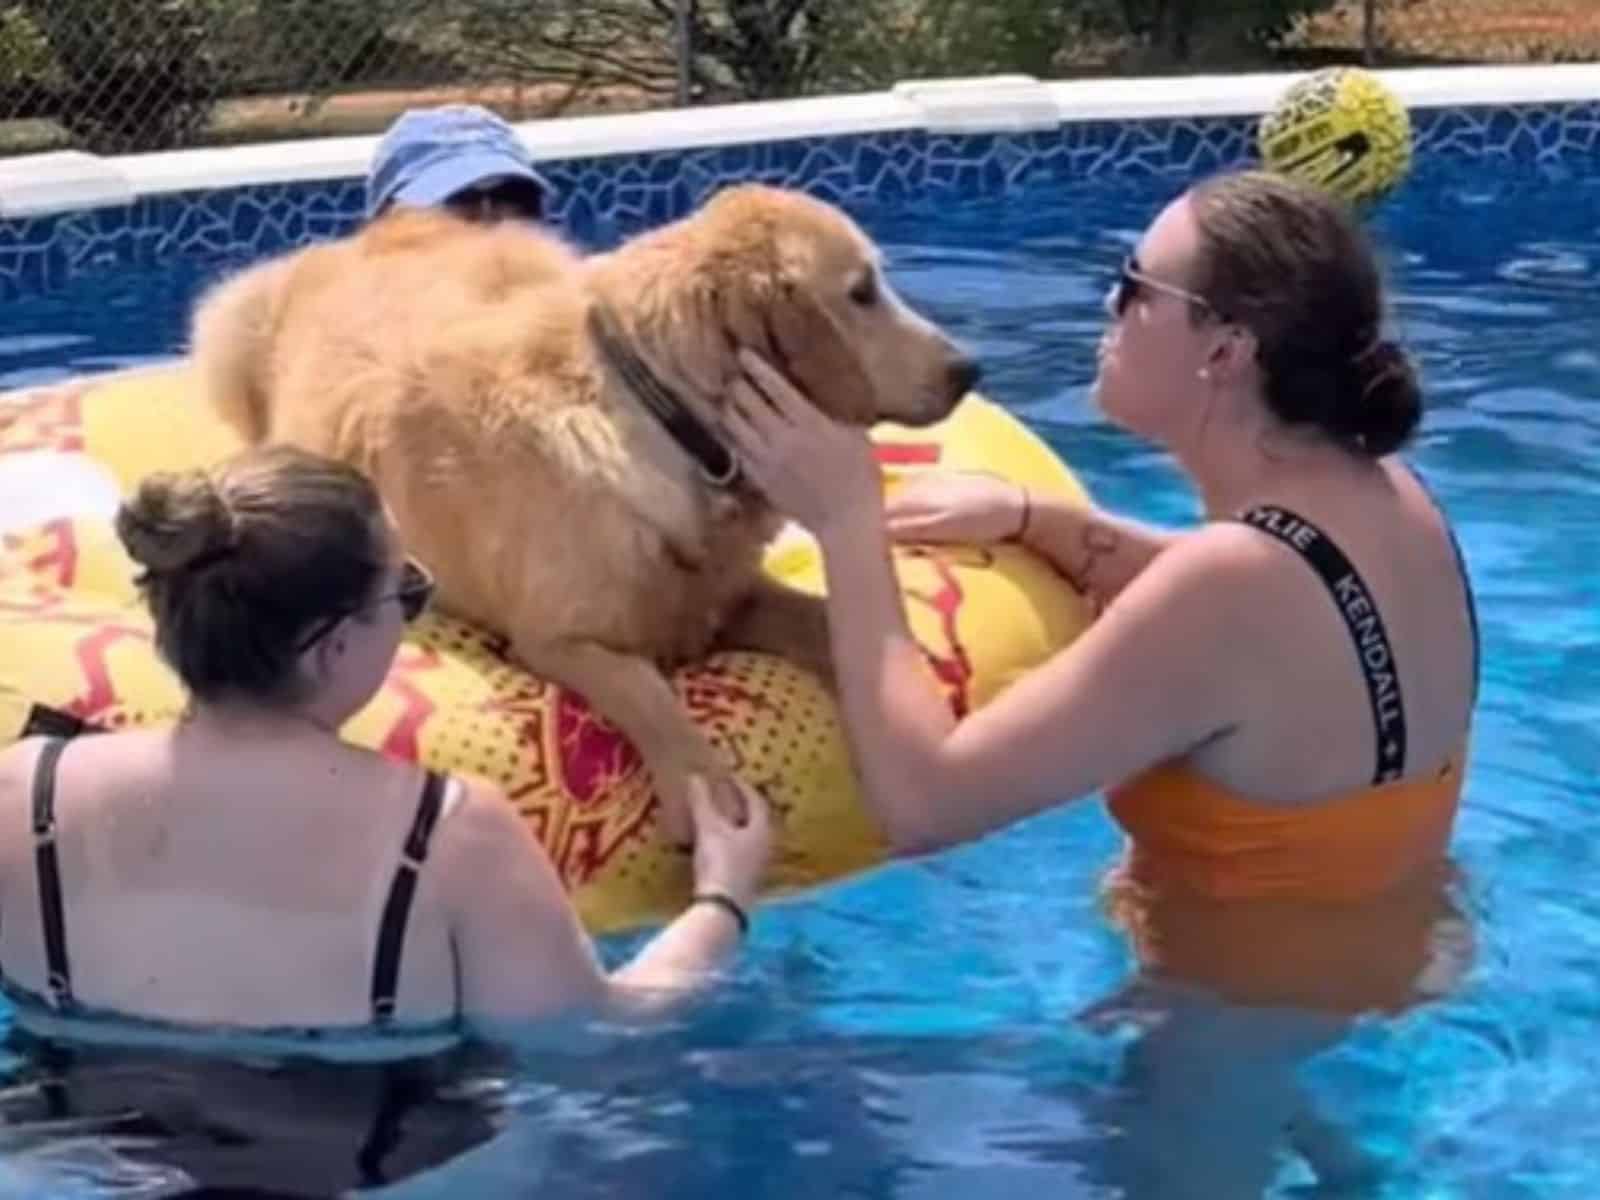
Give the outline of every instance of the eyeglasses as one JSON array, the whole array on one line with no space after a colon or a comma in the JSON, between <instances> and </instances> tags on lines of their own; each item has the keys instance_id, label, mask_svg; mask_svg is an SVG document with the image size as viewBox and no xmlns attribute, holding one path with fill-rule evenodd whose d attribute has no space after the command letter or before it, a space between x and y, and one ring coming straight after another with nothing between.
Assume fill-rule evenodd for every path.
<instances>
[{"instance_id":1,"label":"eyeglasses","mask_svg":"<svg viewBox=\"0 0 1600 1200\"><path fill-rule=\"evenodd\" d=\"M453 194L445 203L450 210L469 220L487 223L508 219L518 219L536 222L543 217L544 193L539 187L525 180L506 179L473 186Z\"/></svg>"},{"instance_id":2,"label":"eyeglasses","mask_svg":"<svg viewBox=\"0 0 1600 1200\"><path fill-rule=\"evenodd\" d=\"M1130 255L1124 260L1117 278L1107 296L1107 310L1113 318L1120 319L1134 300L1138 298L1141 288L1170 295L1202 308L1220 319L1224 319L1212 303L1198 294L1144 274L1136 256Z\"/></svg>"},{"instance_id":3,"label":"eyeglasses","mask_svg":"<svg viewBox=\"0 0 1600 1200\"><path fill-rule=\"evenodd\" d=\"M427 609L435 589L435 581L427 569L414 559L407 558L403 563L398 583L394 591L378 598L378 605L391 598L398 601L404 622L414 622Z\"/></svg>"},{"instance_id":4,"label":"eyeglasses","mask_svg":"<svg viewBox=\"0 0 1600 1200\"><path fill-rule=\"evenodd\" d=\"M395 588L374 598L371 605L375 609L391 600L397 601L404 621L410 623L416 620L428 607L436 586L434 578L419 562L408 558L403 564ZM344 620L360 609L351 609L332 614L318 622L296 646L297 653L303 653L325 637Z\"/></svg>"}]
</instances>

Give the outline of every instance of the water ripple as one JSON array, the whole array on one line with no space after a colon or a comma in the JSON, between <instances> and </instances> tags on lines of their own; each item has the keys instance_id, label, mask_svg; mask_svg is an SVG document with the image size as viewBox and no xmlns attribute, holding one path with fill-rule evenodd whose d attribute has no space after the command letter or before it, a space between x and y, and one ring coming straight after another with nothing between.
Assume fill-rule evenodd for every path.
<instances>
[{"instance_id":1,"label":"water ripple","mask_svg":"<svg viewBox=\"0 0 1600 1200\"><path fill-rule=\"evenodd\" d=\"M1456 845L1479 947L1458 993L1401 1017L1364 1020L1340 1039L1271 1015L1184 1017L1166 1039L1129 1031L1141 1000L1128 994L1129 950L1100 917L1094 889L1119 840L1098 803L1055 812L927 862L897 864L763 912L751 950L720 999L683 1027L574 1064L531 1053L514 1081L520 1112L500 1136L403 1194L597 1196L994 1197L1039 1187L1061 1196L1114 1196L1181 1145L1194 1172L1268 1172L1255 1195L1311 1195L1307 1162L1285 1146L1279 1099L1295 1097L1297 1128L1363 1197L1589 1198L1600 1191L1597 1021L1600 1017L1600 804L1600 353L1595 346L1600 229L1600 174L1518 178L1424 162L1415 183L1373 219L1394 288L1394 325L1419 357L1432 410L1414 456L1454 515L1477 584L1485 646L1483 702ZM897 287L980 353L988 389L1059 448L1102 502L1153 522L1191 521L1196 506L1167 457L1102 424L1088 398L1106 280L1171 189L1171 181L1116 180L970 203L940 214L887 208L859 215L884 246ZM221 264L195 263L9 309L0 349L0 385L165 356L181 347L185 306ZM1164 1071L1180 1072L1191 1127L1160 1126L1161 1110L1124 1101ZM96 1159L71 1170L101 1196L141 1184L137 1172L95 1180ZM1084 1025L1083 1014L1112 997L1127 1020ZM1253 1075L1235 1068L1275 1055L1282 1070ZM612 961L633 943L614 938L605 948Z\"/></svg>"}]
</instances>

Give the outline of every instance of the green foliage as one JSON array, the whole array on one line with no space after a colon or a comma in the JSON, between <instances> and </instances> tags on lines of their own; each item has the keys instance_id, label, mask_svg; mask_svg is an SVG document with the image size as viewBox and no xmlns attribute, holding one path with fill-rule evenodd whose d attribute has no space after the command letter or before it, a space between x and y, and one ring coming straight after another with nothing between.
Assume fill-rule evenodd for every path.
<instances>
[{"instance_id":1,"label":"green foliage","mask_svg":"<svg viewBox=\"0 0 1600 1200\"><path fill-rule=\"evenodd\" d=\"M655 94L671 93L674 77L671 9L650 0L593 0L580 4L557 0L455 0L446 6L444 33L463 69L472 77L565 83L570 88L621 86Z\"/></svg>"},{"instance_id":2,"label":"green foliage","mask_svg":"<svg viewBox=\"0 0 1600 1200\"><path fill-rule=\"evenodd\" d=\"M21 4L0 5L0 89L45 79L50 74L54 60L46 38Z\"/></svg>"},{"instance_id":3,"label":"green foliage","mask_svg":"<svg viewBox=\"0 0 1600 1200\"><path fill-rule=\"evenodd\" d=\"M576 88L623 86L662 96L671 95L677 84L678 21L674 0L479 0L457 0L453 5L461 60L476 75L565 82ZM687 14L693 53L690 75L697 97L769 98L805 92L818 73L830 22L849 8L859 8L858 0L693 0Z\"/></svg>"},{"instance_id":4,"label":"green foliage","mask_svg":"<svg viewBox=\"0 0 1600 1200\"><path fill-rule=\"evenodd\" d=\"M410 46L396 46L388 29L429 10L432 0L19 0L0 7L0 114L52 120L65 128L76 145L102 153L121 153L191 145L222 97L264 92L321 93L395 69L417 78L425 63L446 79L451 73Z\"/></svg>"},{"instance_id":5,"label":"green foliage","mask_svg":"<svg viewBox=\"0 0 1600 1200\"><path fill-rule=\"evenodd\" d=\"M862 5L851 4L853 20L839 21L830 32L827 86L882 87L902 79L1018 72L1049 77L1060 49L1082 25L1081 5L1065 0L865 0Z\"/></svg>"},{"instance_id":6,"label":"green foliage","mask_svg":"<svg viewBox=\"0 0 1600 1200\"><path fill-rule=\"evenodd\" d=\"M10 29L33 31L19 35L31 53L7 91L24 93L36 111L25 115L54 116L85 148L112 153L185 144L204 121L220 85L221 68L211 48L213 30L226 12L226 0L26 0L10 8Z\"/></svg>"},{"instance_id":7,"label":"green foliage","mask_svg":"<svg viewBox=\"0 0 1600 1200\"><path fill-rule=\"evenodd\" d=\"M1232 53L1272 49L1303 15L1333 7L1337 0L1093 0L1091 7L1099 10L1102 21L1107 14L1119 19L1125 31L1155 57L1174 63L1184 63L1198 59L1225 58Z\"/></svg>"},{"instance_id":8,"label":"green foliage","mask_svg":"<svg viewBox=\"0 0 1600 1200\"><path fill-rule=\"evenodd\" d=\"M0 0L0 116L54 119L78 145L104 152L144 150L195 143L219 98L276 93L315 102L358 83L397 86L475 82L538 86L541 108L552 112L588 92L615 88L626 98L670 102L679 86L679 0ZM885 87L900 79L1021 72L1048 79L1086 66L1126 70L1262 58L1305 12L1330 7L1335 0L687 0L688 79L695 101L755 99Z\"/></svg>"},{"instance_id":9,"label":"green foliage","mask_svg":"<svg viewBox=\"0 0 1600 1200\"><path fill-rule=\"evenodd\" d=\"M404 68L419 69L418 55L392 37L391 30L423 17L438 6L430 0L232 0L238 15L232 25L239 36L229 51L255 88L314 92L347 83L379 79Z\"/></svg>"}]
</instances>

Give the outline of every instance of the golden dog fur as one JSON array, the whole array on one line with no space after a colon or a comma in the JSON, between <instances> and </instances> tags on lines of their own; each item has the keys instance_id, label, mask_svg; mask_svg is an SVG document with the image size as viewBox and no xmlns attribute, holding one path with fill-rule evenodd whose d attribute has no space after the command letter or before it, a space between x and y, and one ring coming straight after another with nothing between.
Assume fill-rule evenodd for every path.
<instances>
[{"instance_id":1,"label":"golden dog fur","mask_svg":"<svg viewBox=\"0 0 1600 1200\"><path fill-rule=\"evenodd\" d=\"M606 254L583 257L550 233L522 224L475 225L438 210L395 210L354 235L249 267L204 295L192 321L192 355L207 398L246 441L283 440L356 464L376 481L408 549L435 572L443 608L504 635L527 670L577 691L632 739L650 768L670 833L683 834L689 776L723 777L728 768L684 714L662 672L722 645L767 650L827 673L827 634L820 604L763 576L761 552L782 522L749 487L714 488L599 352L586 324L592 304L605 302L630 349L714 431L739 344L769 355L826 411L847 422L929 423L945 416L975 380L975 370L947 338L893 295L869 239L838 209L793 191L743 185L723 191L693 215L645 234Z\"/></svg>"}]
</instances>

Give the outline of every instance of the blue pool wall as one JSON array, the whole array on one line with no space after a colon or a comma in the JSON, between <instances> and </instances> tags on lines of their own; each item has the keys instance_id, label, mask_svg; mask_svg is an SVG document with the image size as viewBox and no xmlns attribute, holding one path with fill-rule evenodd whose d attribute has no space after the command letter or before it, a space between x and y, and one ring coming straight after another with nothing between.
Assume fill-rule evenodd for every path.
<instances>
[{"instance_id":1,"label":"blue pool wall","mask_svg":"<svg viewBox=\"0 0 1600 1200\"><path fill-rule=\"evenodd\" d=\"M1057 181L1168 174L1181 179L1254 161L1257 114L1067 121L1048 129L968 133L905 129L542 159L541 168L554 185L550 221L580 243L603 244L686 213L718 189L734 182L756 181L796 187L845 206L902 202L931 205L1028 191ZM363 217L363 179L357 174L340 178L170 190L94 207L0 219L0 302L56 290L94 273L155 267L165 260L194 257L246 261L349 232ZM1547 103L1460 104L1411 110L1416 160L1447 158L1498 161L1511 171L1556 171L1600 154L1599 97Z\"/></svg>"}]
</instances>

